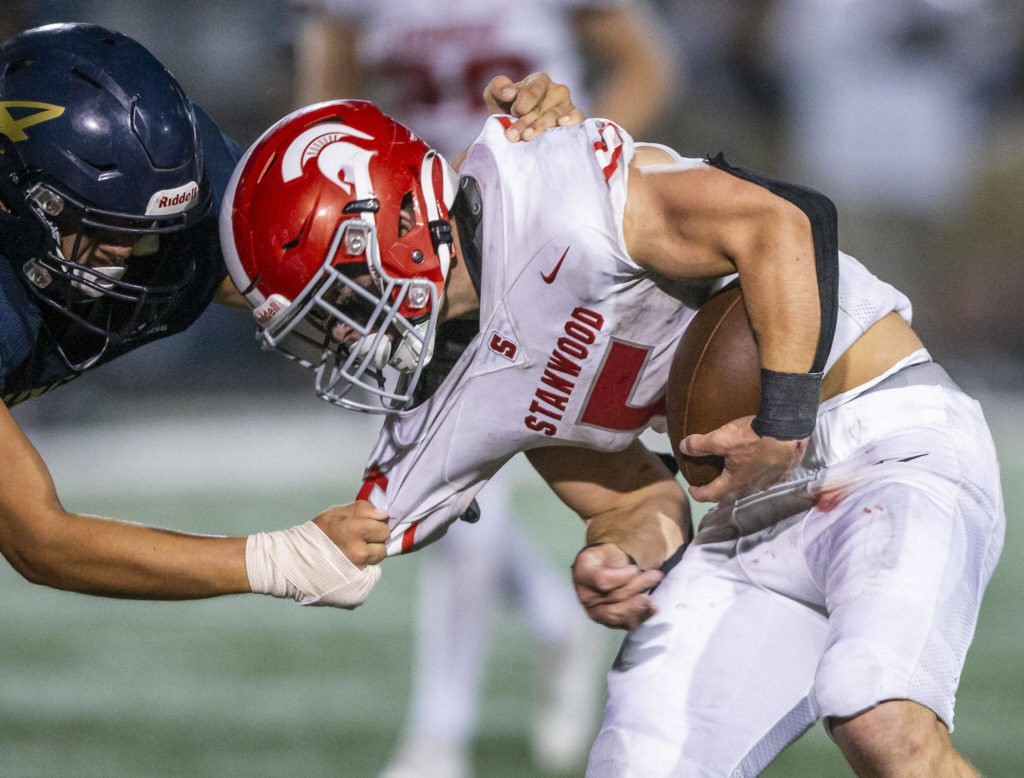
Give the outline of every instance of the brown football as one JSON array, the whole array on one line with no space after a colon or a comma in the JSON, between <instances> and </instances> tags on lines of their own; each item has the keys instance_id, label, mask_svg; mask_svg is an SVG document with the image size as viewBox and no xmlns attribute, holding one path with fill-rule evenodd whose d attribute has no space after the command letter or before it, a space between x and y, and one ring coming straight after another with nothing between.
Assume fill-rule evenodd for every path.
<instances>
[{"instance_id":1,"label":"brown football","mask_svg":"<svg viewBox=\"0 0 1024 778\"><path fill-rule=\"evenodd\" d=\"M681 455L678 443L689 434L709 432L732 420L757 413L760 405L760 370L757 346L739 287L733 287L714 296L703 304L678 344L670 371L666 395L668 434L683 477L690 485L703 486L721 474L723 459L717 456L695 457Z\"/></svg>"}]
</instances>

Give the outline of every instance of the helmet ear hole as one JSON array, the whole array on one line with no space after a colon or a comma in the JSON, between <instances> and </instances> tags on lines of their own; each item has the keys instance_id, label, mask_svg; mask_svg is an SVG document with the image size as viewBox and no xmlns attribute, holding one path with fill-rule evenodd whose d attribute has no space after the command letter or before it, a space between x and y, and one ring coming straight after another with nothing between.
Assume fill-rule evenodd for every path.
<instances>
[{"instance_id":1,"label":"helmet ear hole","mask_svg":"<svg viewBox=\"0 0 1024 778\"><path fill-rule=\"evenodd\" d=\"M402 198L400 206L400 212L398 226L398 237L400 238L412 230L416 223L415 206L414 196L412 191L408 191Z\"/></svg>"}]
</instances>

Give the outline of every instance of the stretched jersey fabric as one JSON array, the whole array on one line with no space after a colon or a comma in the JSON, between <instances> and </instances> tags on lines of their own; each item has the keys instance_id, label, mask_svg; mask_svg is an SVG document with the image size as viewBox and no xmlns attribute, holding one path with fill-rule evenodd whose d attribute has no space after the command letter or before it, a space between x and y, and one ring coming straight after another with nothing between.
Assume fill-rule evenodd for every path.
<instances>
[{"instance_id":1,"label":"stretched jersey fabric","mask_svg":"<svg viewBox=\"0 0 1024 778\"><path fill-rule=\"evenodd\" d=\"M80 373L72 370L61 357L45 324L39 307L24 287L9 258L0 253L0 390L4 402L8 407L51 390L76 378ZM181 250L192 253L196 260L195 278L182 296L180 305L169 315L163 324L148 336L119 346L111 346L92 368L146 343L185 330L206 309L227 273L220 250L217 222L219 205L231 173L241 154L239 147L220 132L213 120L196 105L196 115L201 132L205 173L211 185L213 204L209 215L189 228L180 239Z\"/></svg>"},{"instance_id":2,"label":"stretched jersey fabric","mask_svg":"<svg viewBox=\"0 0 1024 778\"><path fill-rule=\"evenodd\" d=\"M529 144L510 144L502 134L507 117L492 117L471 149L459 173L478 185L482 201L481 220L475 242L482 254L479 331L432 396L418 407L386 418L359 495L390 511L392 531L388 554L410 551L439 537L469 506L477 490L515 453L542 446L580 446L610 451L623 449L648 427L663 422L665 385L677 342L699 305L733 277L709 281L671 281L638 266L628 255L622 230L629 163L635 150L632 138L614 123L600 119L548 131ZM829 365L871 324L894 309L910 316L907 299L845 255L840 256L840 311ZM700 165L702 161L678 159L679 165Z\"/></svg>"}]
</instances>

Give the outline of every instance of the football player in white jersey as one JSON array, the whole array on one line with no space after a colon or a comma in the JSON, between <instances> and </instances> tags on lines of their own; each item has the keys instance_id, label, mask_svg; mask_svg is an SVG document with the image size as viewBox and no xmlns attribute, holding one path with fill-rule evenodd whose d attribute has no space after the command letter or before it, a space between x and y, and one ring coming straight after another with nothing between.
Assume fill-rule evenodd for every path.
<instances>
[{"instance_id":1,"label":"football player in white jersey","mask_svg":"<svg viewBox=\"0 0 1024 778\"><path fill-rule=\"evenodd\" d=\"M510 14L498 0L422 0L414 4L394 0L366 3L349 0L302 0L301 32L296 49L295 97L298 105L357 94L367 96L451 160L475 136L488 113L481 80L496 68L516 79L536 70L555 74L573 86L575 103L642 133L656 120L673 86L671 58L648 7L638 0L525 0ZM516 491L529 484L530 473L523 457L516 457L476 498L482 517L474 533L459 533L421 555L417 585L416 634L411 696L406 724L383 778L458 778L469 774L469 757L479 718L478 709L494 626L500 617L520 616L525 647L537 672L537 704L528 724L534 764L553 773L580 769L596 731L603 671L609 640L578 608L571 584L539 545L545 542L545 529L530 531L516 515ZM505 134L531 138L535 132L523 116ZM584 61L593 63L594 79L584 78ZM574 86L591 81L590 95Z\"/></svg>"},{"instance_id":2,"label":"football player in white jersey","mask_svg":"<svg viewBox=\"0 0 1024 778\"><path fill-rule=\"evenodd\" d=\"M387 413L361 495L390 512L390 554L407 552L440 537L469 507L475 491L519 450L586 523L586 540L572 571L579 597L595 621L631 630L609 678L609 706L587 770L593 776L753 775L819 718L860 775L955 775L972 771L949 741L954 693L985 588L1001 550L1005 522L994 448L980 409L932 362L910 325L910 301L837 248L835 207L818 193L712 160L684 159L665 147L637 144L617 125L599 118L546 132L530 145L505 143L506 117L489 118L456 176L440 155L367 103L339 101L298 111L273 126L249 149L232 178L221 214L222 241L233 280L252 305L265 342L315 370L317 394L341 406ZM723 455L723 475L689 493L698 500L721 500L692 538L684 489L637 438L663 415L666 378L677 341L701 303L737 275L758 342L763 391L759 413L682 441L687 453ZM459 322L479 331L428 398L415 395L426 367Z\"/></svg>"}]
</instances>

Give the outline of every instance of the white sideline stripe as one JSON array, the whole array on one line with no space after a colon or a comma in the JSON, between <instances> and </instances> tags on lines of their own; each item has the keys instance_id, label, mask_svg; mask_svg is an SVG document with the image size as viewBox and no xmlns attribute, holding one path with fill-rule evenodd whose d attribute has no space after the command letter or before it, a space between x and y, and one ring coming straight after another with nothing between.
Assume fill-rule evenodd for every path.
<instances>
[{"instance_id":1,"label":"white sideline stripe","mask_svg":"<svg viewBox=\"0 0 1024 778\"><path fill-rule=\"evenodd\" d=\"M132 405L129 421L69 426L21 426L48 465L59 491L90 494L128 488L152 491L181 489L230 491L237 488L329 485L343 479L354 481L360 477L379 429L380 417L341 410L325 404L288 412L269 405L217 408L198 400L205 410L200 414L142 411ZM1024 403L1018 395L990 393L979 395L993 432L1004 469L1024 460L1024 441L1017 432L1024 426ZM643 438L653 450L667 450L667 439L648 431Z\"/></svg>"},{"instance_id":2,"label":"white sideline stripe","mask_svg":"<svg viewBox=\"0 0 1024 778\"><path fill-rule=\"evenodd\" d=\"M68 427L24 428L48 466L60 492L93 493L127 489L153 491L189 489L226 491L256 487L297 487L357 480L364 469L381 419L325 406L326 413L307 411L288 413L252 408L187 415L179 414L152 415L132 413L139 420Z\"/></svg>"}]
</instances>

